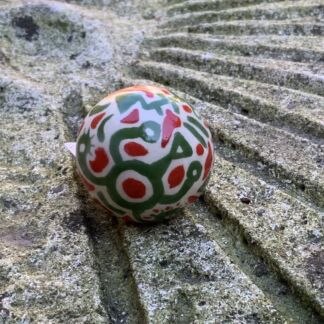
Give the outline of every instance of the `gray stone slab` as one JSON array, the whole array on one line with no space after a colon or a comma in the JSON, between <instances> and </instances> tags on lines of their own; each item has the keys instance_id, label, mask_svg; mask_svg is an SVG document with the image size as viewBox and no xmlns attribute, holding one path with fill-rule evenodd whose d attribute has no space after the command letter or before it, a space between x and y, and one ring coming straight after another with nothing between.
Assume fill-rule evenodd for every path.
<instances>
[{"instance_id":1,"label":"gray stone slab","mask_svg":"<svg viewBox=\"0 0 324 324\"><path fill-rule=\"evenodd\" d=\"M126 227L124 231L128 252L137 285L140 298L150 323L212 323L216 322L245 323L250 323L254 321L265 323L283 323L284 321L272 306L270 301L263 294L240 270L236 268L215 241L208 237L203 226L195 223L190 219L190 211L186 211L184 215L180 215L177 219L172 221L167 225L162 225L146 228Z\"/></svg>"},{"instance_id":2,"label":"gray stone slab","mask_svg":"<svg viewBox=\"0 0 324 324\"><path fill-rule=\"evenodd\" d=\"M322 73L323 0L301 1L244 0L188 1L109 0L27 1L1 1L0 8L0 139L0 322L9 323L280 323L320 323L323 316L323 211L323 120ZM195 106L209 122L215 142L216 157L213 173L203 201L187 209L177 218L164 224L142 227L121 224L91 203L74 172L74 163L69 154L63 150L63 142L74 140L82 115L106 94L122 86L153 81L163 84ZM150 39L139 56L140 46L145 37Z\"/></svg>"},{"instance_id":3,"label":"gray stone slab","mask_svg":"<svg viewBox=\"0 0 324 324\"><path fill-rule=\"evenodd\" d=\"M62 148L66 130L60 117L57 113L51 99L32 83L3 77L0 81L2 90L1 119L0 117L1 139L0 176L1 180L0 199L0 245L1 249L0 272L1 319L7 322L37 322L64 321L67 317L76 322L89 322L104 323L106 315L100 301L99 281L94 270L92 251L83 222L83 213L77 198L77 187L74 181L71 158Z\"/></svg>"}]
</instances>

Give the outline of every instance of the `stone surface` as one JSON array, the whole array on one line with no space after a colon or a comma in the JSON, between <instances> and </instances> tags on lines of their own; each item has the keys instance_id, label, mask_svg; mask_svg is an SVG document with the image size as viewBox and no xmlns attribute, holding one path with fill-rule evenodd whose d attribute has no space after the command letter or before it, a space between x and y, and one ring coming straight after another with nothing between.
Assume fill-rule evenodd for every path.
<instances>
[{"instance_id":1,"label":"stone surface","mask_svg":"<svg viewBox=\"0 0 324 324\"><path fill-rule=\"evenodd\" d=\"M1 86L0 132L2 137L0 155L1 177L0 202L1 214L0 237L1 254L0 277L0 322L47 322L105 323L109 317L114 322L114 313L108 314L97 272L101 265L97 265L88 226L84 225L86 213L74 174L74 165L69 153L63 149L63 142L74 139L85 105L93 103L105 93L117 87L124 67L134 59L145 30L151 23L138 18L142 16L137 11L137 16L122 17L111 10L102 11L98 9L88 10L84 7L53 1L11 1L1 3L0 12L1 36L0 40Z\"/></svg>"},{"instance_id":2,"label":"stone surface","mask_svg":"<svg viewBox=\"0 0 324 324\"><path fill-rule=\"evenodd\" d=\"M301 1L247 0L197 0L141 1L137 0L5 1L0 2L0 131L2 140L0 154L0 322L7 323L255 323L321 323L324 315L323 274L324 119L323 80L323 0ZM164 85L197 108L209 122L215 143L216 156L212 177L204 198L169 223L146 227L121 224L90 201L75 173L75 163L63 146L63 142L75 140L78 127L86 112L109 92L138 83Z\"/></svg>"}]
</instances>

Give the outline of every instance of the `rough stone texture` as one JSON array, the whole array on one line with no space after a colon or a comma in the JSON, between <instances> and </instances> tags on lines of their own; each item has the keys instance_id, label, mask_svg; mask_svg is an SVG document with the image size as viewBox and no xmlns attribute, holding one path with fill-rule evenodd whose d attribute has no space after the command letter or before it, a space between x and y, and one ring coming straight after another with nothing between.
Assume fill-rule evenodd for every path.
<instances>
[{"instance_id":1,"label":"rough stone texture","mask_svg":"<svg viewBox=\"0 0 324 324\"><path fill-rule=\"evenodd\" d=\"M324 122L323 75L324 47L323 0L300 1L258 0L200 0L142 1L138 0L10 1L2 0L0 4L0 130L1 137L0 164L0 323L317 323L324 317L323 236L324 178ZM83 114L107 93L123 86L153 82L165 85L194 105L209 122L215 142L216 157L213 173L204 198L168 223L147 227L121 224L90 202L75 174L73 160L63 148L63 143L74 139Z\"/></svg>"},{"instance_id":2,"label":"rough stone texture","mask_svg":"<svg viewBox=\"0 0 324 324\"><path fill-rule=\"evenodd\" d=\"M284 319L280 317L269 301L259 289L241 272L233 266L220 247L213 240L208 237L208 232L203 225L194 222L190 217L190 212L188 211L169 224L144 229L128 228L125 232L126 243L138 288L139 295L142 300L147 318L151 323L180 323L245 322L283 323Z\"/></svg>"},{"instance_id":3,"label":"rough stone texture","mask_svg":"<svg viewBox=\"0 0 324 324\"><path fill-rule=\"evenodd\" d=\"M1 2L0 13L0 62L1 66L0 89L0 129L1 135L0 166L1 185L0 194L1 223L0 228L0 322L44 322L106 323L109 319L115 323L114 313L105 304L104 289L97 274L101 269L96 260L97 245L89 233L91 226L86 224L87 209L83 205L84 196L79 191L79 184L75 178L73 161L63 147L63 143L74 138L85 106L92 104L105 94L119 86L119 79L123 73L122 69L134 60L145 31L152 22L144 20L139 12L133 17L122 17L111 10L87 9L80 6L51 1L11 1ZM118 270L119 254L115 263Z\"/></svg>"}]
</instances>

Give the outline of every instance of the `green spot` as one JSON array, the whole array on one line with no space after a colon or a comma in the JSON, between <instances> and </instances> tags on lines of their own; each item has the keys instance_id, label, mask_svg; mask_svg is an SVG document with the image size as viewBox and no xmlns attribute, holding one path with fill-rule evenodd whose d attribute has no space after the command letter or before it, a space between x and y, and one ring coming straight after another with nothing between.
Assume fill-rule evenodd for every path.
<instances>
[{"instance_id":1,"label":"green spot","mask_svg":"<svg viewBox=\"0 0 324 324\"><path fill-rule=\"evenodd\" d=\"M193 134L202 145L203 145L206 149L207 145L205 141L201 135L197 132L195 128L194 128L189 124L185 122L184 121L184 126Z\"/></svg>"},{"instance_id":2,"label":"green spot","mask_svg":"<svg viewBox=\"0 0 324 324\"><path fill-rule=\"evenodd\" d=\"M141 132L140 137L145 141L149 143L156 143L160 137L160 131L161 133L160 126L158 123L151 121L147 121L149 122L144 122L140 127Z\"/></svg>"},{"instance_id":3,"label":"green spot","mask_svg":"<svg viewBox=\"0 0 324 324\"><path fill-rule=\"evenodd\" d=\"M113 115L110 115L103 119L103 120L100 125L98 129L98 138L100 142L103 142L105 138L104 128L105 124Z\"/></svg>"},{"instance_id":4,"label":"green spot","mask_svg":"<svg viewBox=\"0 0 324 324\"><path fill-rule=\"evenodd\" d=\"M180 113L180 111L178 105L176 103L172 102L172 106L174 111L178 114Z\"/></svg>"},{"instance_id":5,"label":"green spot","mask_svg":"<svg viewBox=\"0 0 324 324\"><path fill-rule=\"evenodd\" d=\"M110 106L110 103L103 105L98 105L98 104L93 107L89 113L89 116L91 116L103 111Z\"/></svg>"},{"instance_id":6,"label":"green spot","mask_svg":"<svg viewBox=\"0 0 324 324\"><path fill-rule=\"evenodd\" d=\"M209 135L206 129L201 124L198 120L190 116L187 117L189 118L187 118L189 122L190 122L197 127L200 131L204 133L204 134L208 139Z\"/></svg>"}]
</instances>

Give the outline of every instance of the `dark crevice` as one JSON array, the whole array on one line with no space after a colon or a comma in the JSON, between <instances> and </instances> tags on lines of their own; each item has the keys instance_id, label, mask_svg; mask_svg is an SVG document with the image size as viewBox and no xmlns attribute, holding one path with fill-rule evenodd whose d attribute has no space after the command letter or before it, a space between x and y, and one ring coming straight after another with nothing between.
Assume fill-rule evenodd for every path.
<instances>
[{"instance_id":1,"label":"dark crevice","mask_svg":"<svg viewBox=\"0 0 324 324\"><path fill-rule=\"evenodd\" d=\"M100 284L101 300L109 319L109 323L145 323L146 319L141 305L139 299L129 260L124 250L123 245L124 245L120 226L116 218L109 215L102 208L98 207L88 198L86 193L80 183L79 197L82 202L82 209L84 213L84 222L92 247L94 255L95 267L99 278Z\"/></svg>"},{"instance_id":2,"label":"dark crevice","mask_svg":"<svg viewBox=\"0 0 324 324\"><path fill-rule=\"evenodd\" d=\"M12 21L12 25L18 30L16 31L17 37L22 37L26 40L28 41L32 41L37 39L39 35L39 26L36 24L31 16L23 16L19 17L15 17Z\"/></svg>"},{"instance_id":3,"label":"dark crevice","mask_svg":"<svg viewBox=\"0 0 324 324\"><path fill-rule=\"evenodd\" d=\"M68 218L64 219L64 225L73 232L78 231L82 225L85 227L93 251L94 267L99 279L101 301L108 317L109 323L146 323L146 318L138 296L136 284L133 277L130 263L126 252L124 249L124 242L121 231L122 230L116 218L110 215L93 201L89 196L81 182L76 170L73 177L78 184L78 190L77 194L80 204L80 211L77 215L71 214ZM67 129L66 139L75 140L80 122L84 113L82 96L77 90L71 90L69 95L64 100L63 114ZM58 166L58 171L62 172L62 166Z\"/></svg>"}]
</instances>

